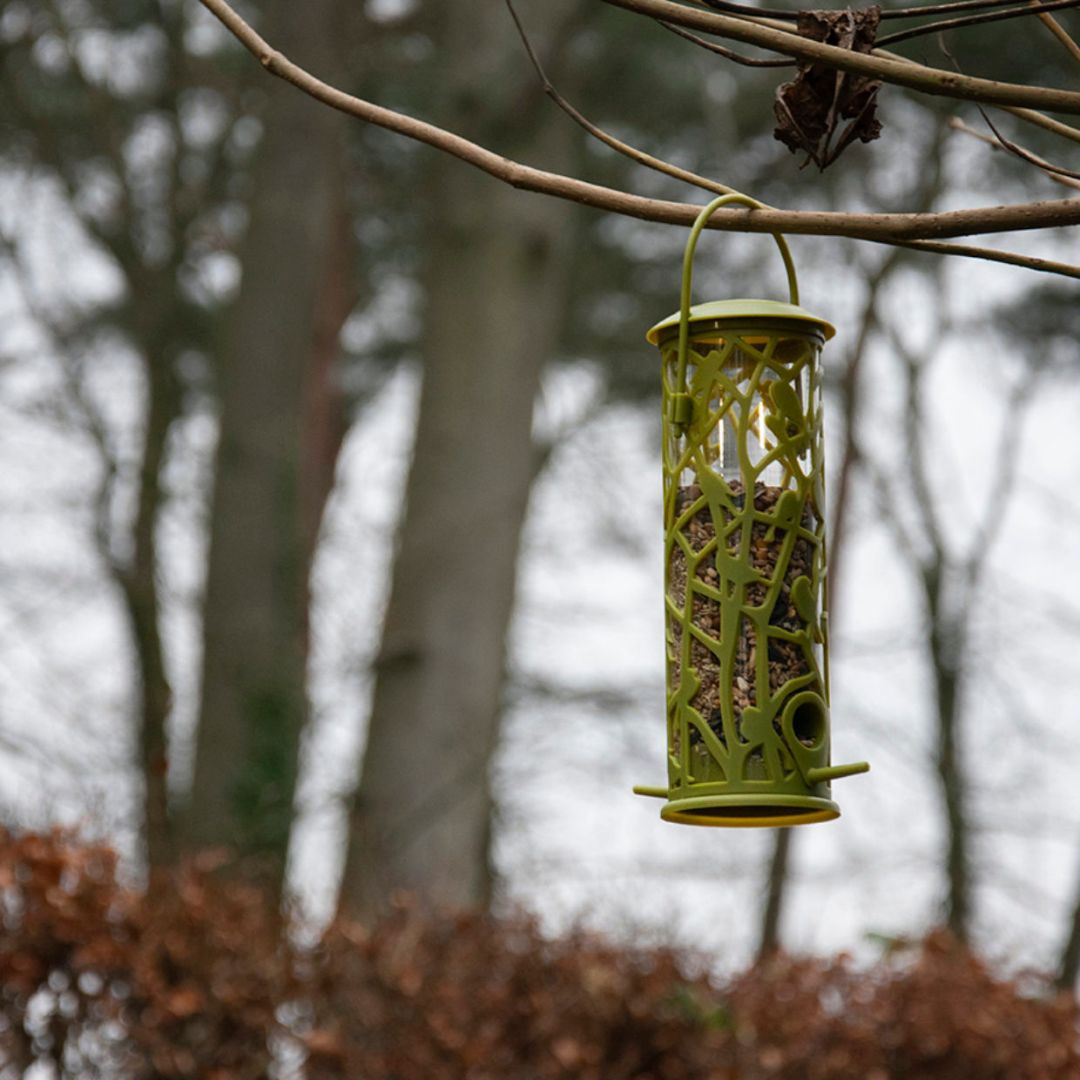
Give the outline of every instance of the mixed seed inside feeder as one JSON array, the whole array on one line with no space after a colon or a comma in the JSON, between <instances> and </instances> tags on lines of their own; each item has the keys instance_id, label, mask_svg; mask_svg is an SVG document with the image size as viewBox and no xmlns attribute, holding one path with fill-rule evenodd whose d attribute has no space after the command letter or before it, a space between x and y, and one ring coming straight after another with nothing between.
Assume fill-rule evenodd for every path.
<instances>
[{"instance_id":1,"label":"mixed seed inside feeder","mask_svg":"<svg viewBox=\"0 0 1080 1080\"><path fill-rule=\"evenodd\" d=\"M814 618L811 578L815 544L803 535L797 535L778 590L771 590L767 583L775 581L785 546L786 529L764 523L776 507L784 489L759 482L755 484L751 530L750 564L761 580L747 585L745 599L750 606L761 609L769 625L796 635L808 631ZM685 542L670 547L667 594L676 608L685 610L688 558L696 560L695 579L712 589L719 589L719 571L706 552L717 551L715 526L699 484L679 487L676 498L676 521L686 522L680 530ZM690 702L725 747L728 743L723 721L722 665L715 652L695 636L690 644L690 662L700 686ZM737 737L744 738L743 715L757 704L756 688L758 631L754 621L741 619L731 673L734 723ZM792 682L814 674L811 664L794 642L766 638L766 662L771 693ZM720 633L722 622L720 602L695 590L692 602L692 623L703 634L714 638ZM675 685L681 680L682 620L674 619L670 623L672 676ZM803 507L798 531L816 533L822 522L810 507ZM731 558L739 558L739 528L733 528L725 534L724 553ZM745 501L741 482L730 482L732 503L742 512ZM803 745L812 746L816 736L812 731L796 732ZM696 728L690 728L690 746L701 743L702 737ZM738 521L736 517L724 512L724 530ZM773 717L773 727L780 734L779 718Z\"/></svg>"}]
</instances>

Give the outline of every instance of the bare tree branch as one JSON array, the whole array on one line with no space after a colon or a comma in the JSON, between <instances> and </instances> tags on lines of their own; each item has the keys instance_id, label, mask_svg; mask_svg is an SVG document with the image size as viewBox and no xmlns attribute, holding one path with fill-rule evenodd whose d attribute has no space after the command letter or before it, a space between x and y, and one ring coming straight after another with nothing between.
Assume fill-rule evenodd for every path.
<instances>
[{"instance_id":1,"label":"bare tree branch","mask_svg":"<svg viewBox=\"0 0 1080 1080\"><path fill-rule=\"evenodd\" d=\"M950 126L953 130L972 137L990 146L995 150L1006 150L998 138L979 131L955 117L950 120ZM1080 180L1046 169L1049 164L1027 151L1027 155L1034 159L1032 163L1044 169L1049 177L1056 182L1080 191Z\"/></svg>"},{"instance_id":2,"label":"bare tree branch","mask_svg":"<svg viewBox=\"0 0 1080 1080\"><path fill-rule=\"evenodd\" d=\"M1080 62L1080 46L1068 33L1053 16L1041 10L1038 14L1039 19L1064 46L1074 60ZM1036 0L1028 0L1034 10L1037 5Z\"/></svg>"},{"instance_id":3,"label":"bare tree branch","mask_svg":"<svg viewBox=\"0 0 1080 1080\"><path fill-rule=\"evenodd\" d=\"M613 136L590 121L562 96L549 79L530 42L511 0L506 0L507 6L518 30L525 48L542 84L545 93L581 127L604 144L642 165L701 188L721 194L731 192L730 187L655 157ZM939 254L966 256L1076 277L1076 268L1063 264L977 247L922 241L904 243L893 242L895 246ZM675 27L669 27L681 36L695 37ZM709 46L708 42L700 43Z\"/></svg>"},{"instance_id":4,"label":"bare tree branch","mask_svg":"<svg viewBox=\"0 0 1080 1080\"><path fill-rule=\"evenodd\" d=\"M642 165L703 189L720 194L733 193L734 189L649 154L613 136L590 121L559 92L547 75L530 41L512 0L506 0L507 7L532 65L536 71L546 95L576 123L592 136L619 153Z\"/></svg>"},{"instance_id":5,"label":"bare tree branch","mask_svg":"<svg viewBox=\"0 0 1080 1080\"><path fill-rule=\"evenodd\" d=\"M968 26L1037 14L1041 15L1049 11L1076 7L1079 0L1052 0L1048 3L1039 3L1035 0L1030 0L1029 6L962 16L930 23L884 36L876 42L878 48L921 36L928 33L957 29Z\"/></svg>"},{"instance_id":6,"label":"bare tree branch","mask_svg":"<svg viewBox=\"0 0 1080 1080\"><path fill-rule=\"evenodd\" d=\"M999 147L1070 186L1069 181L1080 180L1080 173L1056 165L1011 141L1001 133L990 118L986 110L981 105L977 105L978 110L984 121L991 131ZM943 40L939 46L957 71L962 71L959 62Z\"/></svg>"},{"instance_id":7,"label":"bare tree branch","mask_svg":"<svg viewBox=\"0 0 1080 1080\"><path fill-rule=\"evenodd\" d=\"M772 59L747 57L714 42L709 41L674 24L660 20L659 25L673 33L713 53L745 66L759 67L785 68L795 66L796 60L779 58Z\"/></svg>"},{"instance_id":8,"label":"bare tree branch","mask_svg":"<svg viewBox=\"0 0 1080 1080\"><path fill-rule=\"evenodd\" d=\"M8 257L13 271L12 277L21 302L36 324L54 345L68 402L74 411L74 420L93 445L102 471L91 500L94 545L99 557L114 581L119 582L125 570L115 553L111 525L113 504L120 473L120 464L102 415L87 393L83 377L74 358L75 349L83 331L82 326L71 332L61 327L33 294L29 273L17 242L0 232L0 252Z\"/></svg>"},{"instance_id":9,"label":"bare tree branch","mask_svg":"<svg viewBox=\"0 0 1080 1080\"><path fill-rule=\"evenodd\" d=\"M1016 0L957 0L955 2L901 9L888 9L881 12L881 19L898 19L914 17L920 17L964 11L975 11L1006 7ZM732 2L732 0L693 0L711 9L749 17L766 16L776 19L795 21L798 17L798 12L793 10L759 8Z\"/></svg>"},{"instance_id":10,"label":"bare tree branch","mask_svg":"<svg viewBox=\"0 0 1080 1080\"><path fill-rule=\"evenodd\" d=\"M928 94L1004 106L1027 107L1080 115L1080 92L1035 87L959 75L874 50L868 54L832 46L786 31L773 29L747 19L701 11L665 0L602 0L609 4L639 14L757 46L809 61L815 61L842 71L850 71Z\"/></svg>"},{"instance_id":11,"label":"bare tree branch","mask_svg":"<svg viewBox=\"0 0 1080 1080\"><path fill-rule=\"evenodd\" d=\"M1080 130L1033 110L1009 107L1002 110L1031 124L1075 142L1080 143Z\"/></svg>"},{"instance_id":12,"label":"bare tree branch","mask_svg":"<svg viewBox=\"0 0 1080 1080\"><path fill-rule=\"evenodd\" d=\"M980 108L980 113L992 132L999 145L1010 153L1045 172L1053 178L1071 186L1080 187L1080 172L1064 168L1051 163L1005 137L992 122L984 109Z\"/></svg>"},{"instance_id":13,"label":"bare tree branch","mask_svg":"<svg viewBox=\"0 0 1080 1080\"><path fill-rule=\"evenodd\" d=\"M423 142L473 165L516 188L543 193L628 216L660 223L690 226L699 211L699 206L646 198L520 164L446 130L348 94L317 79L274 49L223 0L200 0L269 71L323 103L358 118ZM851 214L819 211L731 210L715 214L709 227L738 231L841 236L878 242L911 245L933 239L937 253L973 256L1080 278L1080 267L1018 255L935 243L942 239L975 234L1065 226L1080 222L1080 201L1063 200L926 214ZM663 0L632 0L636 3L657 3ZM681 13L690 10L669 4ZM960 76L947 76L955 85Z\"/></svg>"}]
</instances>

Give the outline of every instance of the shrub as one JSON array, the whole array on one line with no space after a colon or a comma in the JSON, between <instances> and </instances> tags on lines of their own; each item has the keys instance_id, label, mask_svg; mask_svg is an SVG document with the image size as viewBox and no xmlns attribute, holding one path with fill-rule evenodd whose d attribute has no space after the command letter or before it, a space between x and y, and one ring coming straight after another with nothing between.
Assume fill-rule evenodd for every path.
<instances>
[{"instance_id":1,"label":"shrub","mask_svg":"<svg viewBox=\"0 0 1080 1080\"><path fill-rule=\"evenodd\" d=\"M369 929L339 921L310 950L290 946L279 919L253 887L217 877L209 855L134 890L117 882L115 853L62 832L17 835L0 830L0 1077L20 1076L36 1063L63 1077L331 1080L955 1080L1072 1080L1080 1076L1077 1003L1071 995L1052 995L1044 979L1006 980L941 931L864 969L844 957L821 959L779 955L724 982L691 972L685 958L670 949L632 949L583 933L549 940L528 917L499 920L478 913L436 918L402 897L384 920Z\"/></svg>"}]
</instances>

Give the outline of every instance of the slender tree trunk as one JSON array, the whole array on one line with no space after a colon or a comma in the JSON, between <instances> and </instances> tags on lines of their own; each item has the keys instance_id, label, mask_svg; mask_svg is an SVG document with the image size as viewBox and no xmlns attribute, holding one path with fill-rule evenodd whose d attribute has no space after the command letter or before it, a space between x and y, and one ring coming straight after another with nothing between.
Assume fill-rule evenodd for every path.
<instances>
[{"instance_id":1,"label":"slender tree trunk","mask_svg":"<svg viewBox=\"0 0 1080 1080\"><path fill-rule=\"evenodd\" d=\"M491 886L488 851L492 796L489 769L496 742L504 669L506 634L512 610L519 543L533 470L532 412L541 370L557 344L565 307L564 286L572 209L547 200L528 199L444 157L433 162L424 338L424 373L416 441L383 635L367 742L352 817L340 905L352 915L370 918L396 889L410 889L440 907L485 905ZM491 55L510 56L512 27L500 6L482 13L457 3L439 40L439 58L447 68L450 124L480 117L490 130L530 129L542 158L559 168L569 161L577 135L555 111L525 123L507 100L533 76L519 66L499 81L484 77ZM498 110L482 95L498 85Z\"/></svg>"},{"instance_id":2,"label":"slender tree trunk","mask_svg":"<svg viewBox=\"0 0 1080 1080\"><path fill-rule=\"evenodd\" d=\"M1071 991L1075 990L1077 979L1080 974L1080 880L1078 880L1068 924L1068 932L1059 957L1058 970L1055 982L1060 989Z\"/></svg>"},{"instance_id":3,"label":"slender tree trunk","mask_svg":"<svg viewBox=\"0 0 1080 1080\"><path fill-rule=\"evenodd\" d=\"M931 657L938 723L938 732L935 762L940 782L946 829L945 865L947 886L946 903L946 925L959 941L965 942L969 939L971 911L971 882L968 820L966 810L966 785L959 741L959 675L947 657L941 631L935 618L931 628Z\"/></svg>"},{"instance_id":4,"label":"slender tree trunk","mask_svg":"<svg viewBox=\"0 0 1080 1080\"><path fill-rule=\"evenodd\" d=\"M759 961L768 957L780 948L780 926L789 877L789 864L792 836L792 828L776 829L767 881L766 901L763 912L757 956Z\"/></svg>"},{"instance_id":5,"label":"slender tree trunk","mask_svg":"<svg viewBox=\"0 0 1080 1080\"><path fill-rule=\"evenodd\" d=\"M241 252L243 275L239 295L226 320L219 376L221 413L204 614L203 680L194 774L183 839L188 848L221 845L232 849L274 889L281 886L292 820L300 735L307 715L306 678L309 572L318 526L341 436L329 386L349 290L343 288L342 154L346 120L281 84L267 83L263 134L253 171L249 228ZM271 32L314 69L333 78L338 66L340 5L331 0L296 4L278 0L266 10Z\"/></svg>"},{"instance_id":6,"label":"slender tree trunk","mask_svg":"<svg viewBox=\"0 0 1080 1080\"><path fill-rule=\"evenodd\" d=\"M829 524L828 593L829 619L836 626L838 584L851 533L850 519L852 480L859 462L860 453L856 430L862 399L861 371L871 336L880 324L878 301L880 292L902 257L902 249L893 249L880 263L867 282L867 295L862 312L859 333L852 347L838 388L839 412L845 429ZM785 896L790 878L791 851L795 841L792 829L781 829L776 835L767 881L767 892L759 940L758 957L763 958L780 948L780 928ZM934 171L926 180L919 204L928 208L940 189L941 180L939 131Z\"/></svg>"},{"instance_id":7,"label":"slender tree trunk","mask_svg":"<svg viewBox=\"0 0 1080 1080\"><path fill-rule=\"evenodd\" d=\"M174 838L169 808L167 782L168 754L167 722L171 708L171 690L167 675L160 626L160 599L157 581L158 566L157 525L162 498L161 478L170 430L179 413L179 398L168 356L149 354L146 362L147 398L144 414L146 421L139 475L138 499L132 535L132 555L129 565L113 567L113 576L121 588L133 641L137 674L137 753L143 785L142 831L145 857L151 870L169 864L174 856Z\"/></svg>"},{"instance_id":8,"label":"slender tree trunk","mask_svg":"<svg viewBox=\"0 0 1080 1080\"><path fill-rule=\"evenodd\" d=\"M827 588L829 616L832 625L836 625L836 611L840 568L850 535L851 480L857 465L859 453L855 430L860 404L860 373L870 334L878 324L877 298L880 287L896 264L897 255L889 254L869 283L869 295L863 311L859 336L852 349L840 384L838 397L845 436L837 476L829 528L828 573ZM766 896L759 938L758 957L762 959L778 950L781 944L781 920L790 877L792 849L796 842L792 828L777 829L766 885Z\"/></svg>"}]
</instances>

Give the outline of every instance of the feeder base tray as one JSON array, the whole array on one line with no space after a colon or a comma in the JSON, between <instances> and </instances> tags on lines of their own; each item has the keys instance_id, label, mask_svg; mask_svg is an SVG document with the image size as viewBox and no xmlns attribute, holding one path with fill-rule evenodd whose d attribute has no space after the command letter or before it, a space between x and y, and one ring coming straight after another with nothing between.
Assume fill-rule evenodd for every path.
<instances>
[{"instance_id":1,"label":"feeder base tray","mask_svg":"<svg viewBox=\"0 0 1080 1080\"><path fill-rule=\"evenodd\" d=\"M663 820L685 824L719 827L783 827L828 821L840 817L839 807L832 800L813 796L791 795L757 795L756 794L706 795L670 799L659 812Z\"/></svg>"}]
</instances>

